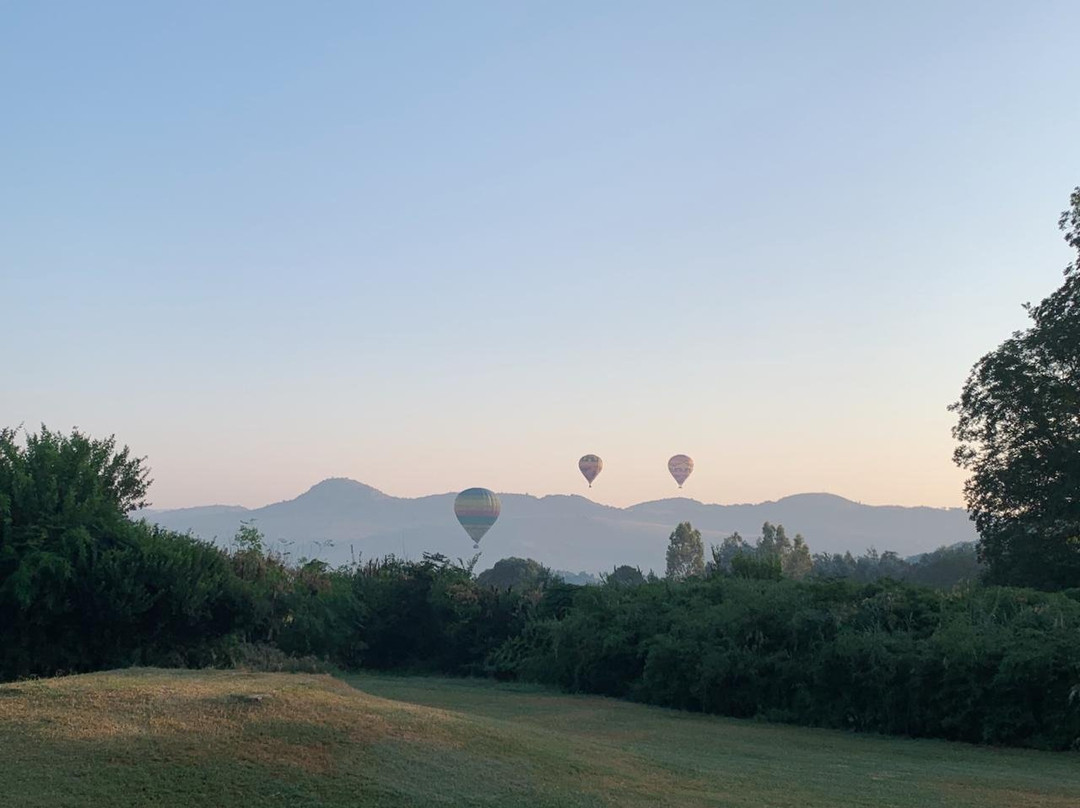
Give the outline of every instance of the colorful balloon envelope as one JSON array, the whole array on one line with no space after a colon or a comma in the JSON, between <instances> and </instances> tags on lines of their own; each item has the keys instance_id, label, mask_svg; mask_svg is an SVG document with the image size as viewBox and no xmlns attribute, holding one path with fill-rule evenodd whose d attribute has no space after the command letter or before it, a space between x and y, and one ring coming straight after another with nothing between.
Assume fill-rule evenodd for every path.
<instances>
[{"instance_id":1,"label":"colorful balloon envelope","mask_svg":"<svg viewBox=\"0 0 1080 808\"><path fill-rule=\"evenodd\" d=\"M678 484L679 488L682 488L683 484L693 471L694 467L693 461L689 456L680 454L670 458L668 462L668 467L669 471Z\"/></svg>"},{"instance_id":2,"label":"colorful balloon envelope","mask_svg":"<svg viewBox=\"0 0 1080 808\"><path fill-rule=\"evenodd\" d=\"M497 494L485 488L471 488L458 493L454 505L454 512L460 524L473 541L475 547L479 547L479 542L497 520L501 510L501 504Z\"/></svg>"},{"instance_id":3,"label":"colorful balloon envelope","mask_svg":"<svg viewBox=\"0 0 1080 808\"><path fill-rule=\"evenodd\" d=\"M587 454L580 458L578 465L579 469L587 481L591 489L593 482L602 470L603 466L603 462L599 456L592 454Z\"/></svg>"}]
</instances>

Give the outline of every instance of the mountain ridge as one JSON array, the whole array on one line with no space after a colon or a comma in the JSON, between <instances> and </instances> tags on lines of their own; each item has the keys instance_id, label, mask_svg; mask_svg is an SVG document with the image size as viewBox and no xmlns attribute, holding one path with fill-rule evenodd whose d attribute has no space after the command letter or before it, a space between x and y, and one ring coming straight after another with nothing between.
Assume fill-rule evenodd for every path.
<instances>
[{"instance_id":1,"label":"mountain ridge","mask_svg":"<svg viewBox=\"0 0 1080 808\"><path fill-rule=\"evenodd\" d=\"M748 539L757 536L764 521L785 525L790 534L803 533L813 552L862 552L871 546L909 556L977 537L964 509L861 504L830 493L794 494L771 502L722 505L681 496L650 501L621 508L597 503L579 494L501 494L502 516L482 542L480 569L508 556L532 557L553 568L600 572L622 563L662 571L668 534L680 521L689 521L702 532L705 541L715 543L736 530ZM455 491L412 498L394 497L360 481L339 477L322 480L295 497L256 508L223 504L172 509L144 510L132 516L223 544L228 543L243 521L255 524L270 542L299 557L319 557L331 563L343 563L356 556L368 558L390 554L419 558L424 552L439 552L454 558L471 554L471 545L452 514Z\"/></svg>"}]
</instances>

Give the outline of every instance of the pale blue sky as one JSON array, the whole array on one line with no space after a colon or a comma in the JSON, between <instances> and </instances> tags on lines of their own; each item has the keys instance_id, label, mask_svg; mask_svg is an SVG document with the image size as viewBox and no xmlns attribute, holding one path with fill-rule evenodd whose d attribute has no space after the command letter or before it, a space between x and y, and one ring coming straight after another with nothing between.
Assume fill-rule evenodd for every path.
<instances>
[{"instance_id":1,"label":"pale blue sky","mask_svg":"<svg viewBox=\"0 0 1080 808\"><path fill-rule=\"evenodd\" d=\"M951 465L951 403L973 361L1026 321L1020 304L1052 291L1069 256L1054 224L1080 174L1076 44L1078 2L851 3L270 3L0 2L0 337L5 345L0 420L116 435L152 461L157 507L223 502L256 505L293 495L325 476L346 475L405 496L483 485L505 491L585 492L575 459L596 451L607 464L590 496L616 505L673 494L665 458L683 451L698 461L685 493L708 502L756 501L823 489L869 503L960 505L962 474Z\"/></svg>"}]
</instances>

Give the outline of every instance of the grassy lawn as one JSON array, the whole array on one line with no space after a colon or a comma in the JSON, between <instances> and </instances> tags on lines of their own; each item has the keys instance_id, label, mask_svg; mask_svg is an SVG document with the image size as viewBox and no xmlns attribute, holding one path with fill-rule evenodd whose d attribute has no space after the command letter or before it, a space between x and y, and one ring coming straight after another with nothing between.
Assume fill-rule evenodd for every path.
<instances>
[{"instance_id":1,"label":"grassy lawn","mask_svg":"<svg viewBox=\"0 0 1080 808\"><path fill-rule=\"evenodd\" d=\"M0 806L433 806L820 806L1080 806L1080 755L987 749L954 744L860 736L692 715L595 698L563 696L534 688L467 681L359 675L340 680L309 675L133 670L0 686Z\"/></svg>"}]
</instances>

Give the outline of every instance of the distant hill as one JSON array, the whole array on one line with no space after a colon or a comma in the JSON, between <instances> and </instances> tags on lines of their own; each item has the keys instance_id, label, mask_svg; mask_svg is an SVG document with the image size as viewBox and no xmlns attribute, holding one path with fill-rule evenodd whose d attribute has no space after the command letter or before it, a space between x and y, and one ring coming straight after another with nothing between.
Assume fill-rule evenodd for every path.
<instances>
[{"instance_id":1,"label":"distant hill","mask_svg":"<svg viewBox=\"0 0 1080 808\"><path fill-rule=\"evenodd\" d=\"M480 570L507 556L531 557L554 569L601 572L623 563L662 573L667 536L679 521L690 521L713 543L736 530L748 539L757 536L764 521L783 524L791 534L801 532L814 552L861 552L871 546L909 556L977 537L964 509L864 505L830 494L800 494L758 504L716 505L678 497L621 508L602 505L580 496L556 495L539 498L520 494L500 494L503 514L482 543ZM252 520L272 543L281 542L296 557L318 557L335 564L349 560L354 552L365 559L392 553L419 559L423 552L440 552L454 558L471 556L473 547L453 516L454 492L411 499L393 497L353 480L336 478L325 480L294 499L254 509L219 505L171 510L150 510L135 514L174 530L189 531L204 538L227 543L243 521Z\"/></svg>"}]
</instances>

